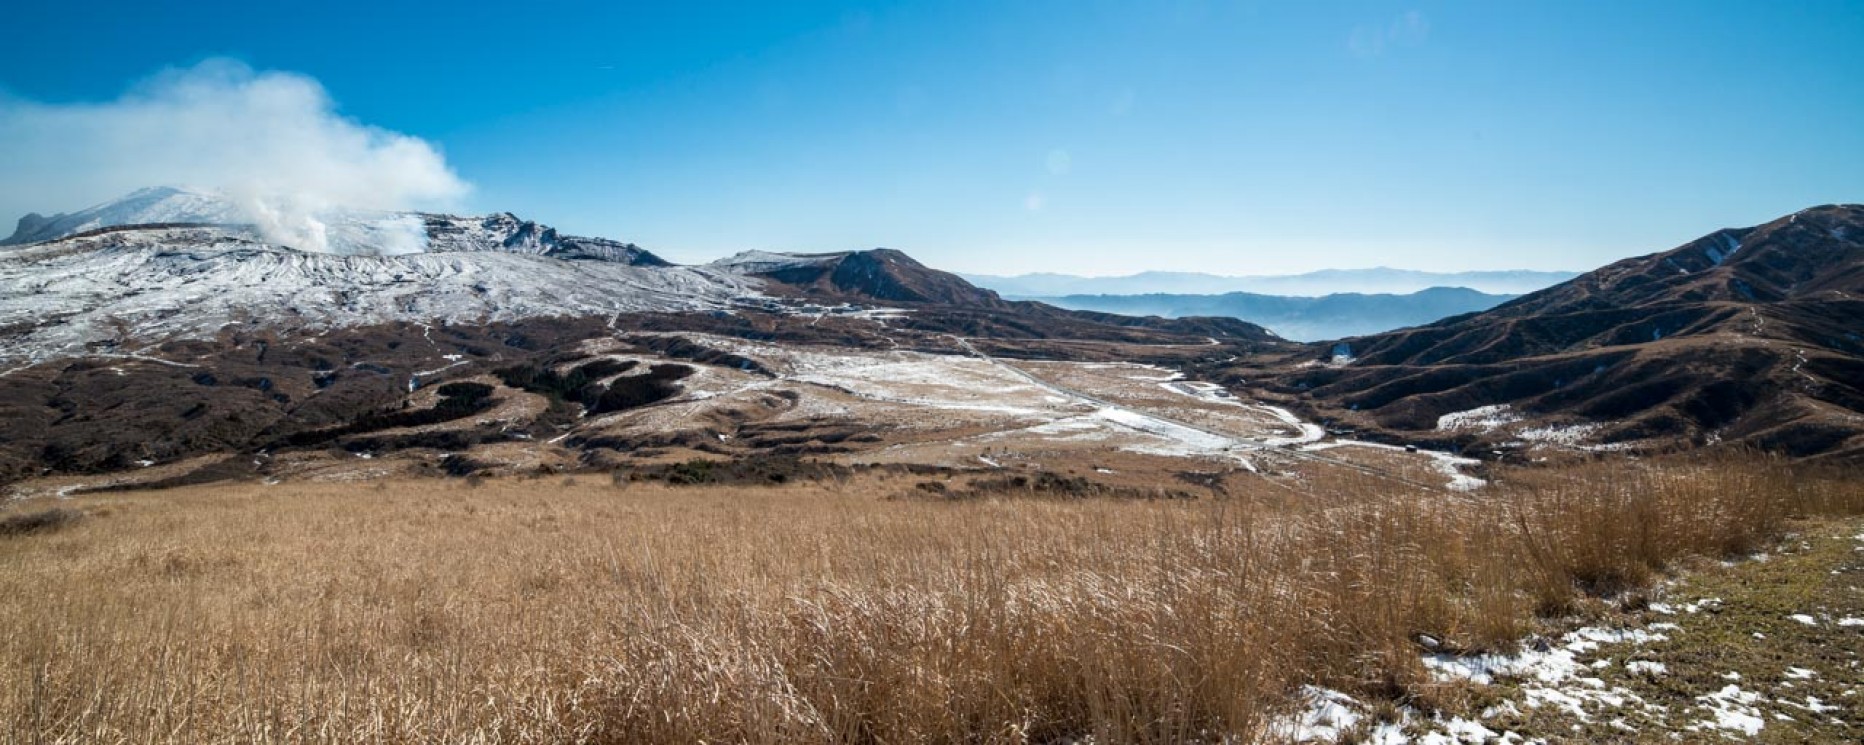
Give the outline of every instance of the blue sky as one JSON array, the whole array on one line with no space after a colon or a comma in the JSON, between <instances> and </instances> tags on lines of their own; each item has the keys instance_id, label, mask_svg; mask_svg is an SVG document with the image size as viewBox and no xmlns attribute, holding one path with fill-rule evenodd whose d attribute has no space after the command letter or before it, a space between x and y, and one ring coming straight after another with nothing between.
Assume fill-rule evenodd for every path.
<instances>
[{"instance_id":1,"label":"blue sky","mask_svg":"<svg viewBox=\"0 0 1864 745\"><path fill-rule=\"evenodd\" d=\"M1110 275L1152 269L1258 274L1381 265L1436 270L1509 268L1582 269L1677 244L1721 226L1754 224L1813 204L1864 200L1864 2L1455 2L533 3L460 2L441 11L390 2L120 4L26 2L9 9L9 40L0 46L0 91L16 99L55 105L107 101L159 70L222 56L318 79L347 118L431 141L472 189L463 210L508 210L571 232L631 239L676 260L701 261L742 249L825 251L889 245L944 269L997 273L1041 271Z\"/></svg>"}]
</instances>

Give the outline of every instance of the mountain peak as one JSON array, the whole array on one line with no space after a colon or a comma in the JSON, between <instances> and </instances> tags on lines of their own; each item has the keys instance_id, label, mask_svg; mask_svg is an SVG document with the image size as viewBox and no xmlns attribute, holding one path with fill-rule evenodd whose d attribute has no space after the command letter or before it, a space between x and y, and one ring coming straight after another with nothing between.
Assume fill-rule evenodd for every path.
<instances>
[{"instance_id":1,"label":"mountain peak","mask_svg":"<svg viewBox=\"0 0 1864 745\"><path fill-rule=\"evenodd\" d=\"M555 229L505 212L474 216L336 208L315 212L317 245L297 245L297 241L265 232L267 242L313 253L378 256L477 251L536 254L568 259L605 261L638 266L671 266L669 262L635 245L606 239L559 236ZM247 238L256 227L244 208L232 199L218 192L181 186L156 186L139 189L116 199L74 213L45 216L34 212L21 218L12 237L0 241L0 246L40 243L103 229L182 224L236 228Z\"/></svg>"},{"instance_id":2,"label":"mountain peak","mask_svg":"<svg viewBox=\"0 0 1864 745\"><path fill-rule=\"evenodd\" d=\"M997 307L1003 303L996 293L976 286L957 275L929 268L902 251L887 247L862 250L825 253L785 253L751 250L712 262L714 268L772 279L808 296L917 303L943 303L971 306Z\"/></svg>"},{"instance_id":3,"label":"mountain peak","mask_svg":"<svg viewBox=\"0 0 1864 745\"><path fill-rule=\"evenodd\" d=\"M220 194L176 186L157 186L139 189L121 197L76 212L55 214L49 217L33 213L21 217L14 235L0 241L0 245L18 245L42 242L97 229L146 224L233 224L245 222L235 204Z\"/></svg>"}]
</instances>

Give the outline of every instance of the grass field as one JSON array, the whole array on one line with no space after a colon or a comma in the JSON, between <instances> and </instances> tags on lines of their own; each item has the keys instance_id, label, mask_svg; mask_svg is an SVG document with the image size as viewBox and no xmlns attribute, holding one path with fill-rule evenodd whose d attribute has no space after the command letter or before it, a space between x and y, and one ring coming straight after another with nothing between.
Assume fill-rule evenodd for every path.
<instances>
[{"instance_id":1,"label":"grass field","mask_svg":"<svg viewBox=\"0 0 1864 745\"><path fill-rule=\"evenodd\" d=\"M981 499L949 500L914 487L924 477L872 474L836 481L755 488L616 483L603 476L519 480L230 485L19 503L5 510L0 539L0 723L19 742L982 742L1263 740L1305 684L1425 710L1457 706L1467 687L1434 682L1420 662L1419 633L1457 650L1503 649L1551 621L1592 612L1595 597L1642 588L1687 557L1741 555L1780 535L1790 519L1864 512L1856 478L1755 460L1593 463L1559 470L1504 471L1491 487L1468 495L1419 491L1368 477L1337 476L1323 485L1197 500L1063 499L1008 489ZM57 506L82 517L27 519Z\"/></svg>"}]
</instances>

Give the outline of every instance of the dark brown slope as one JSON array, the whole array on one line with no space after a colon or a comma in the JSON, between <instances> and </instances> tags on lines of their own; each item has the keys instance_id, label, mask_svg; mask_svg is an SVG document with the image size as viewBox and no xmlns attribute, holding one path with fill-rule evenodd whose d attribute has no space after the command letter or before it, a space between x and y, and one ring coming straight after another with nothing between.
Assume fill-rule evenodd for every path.
<instances>
[{"instance_id":1,"label":"dark brown slope","mask_svg":"<svg viewBox=\"0 0 1864 745\"><path fill-rule=\"evenodd\" d=\"M834 301L947 304L976 308L1001 308L1007 305L995 292L976 287L958 276L929 268L900 251L882 248L836 254L801 255L797 258L816 260L753 273L778 282L798 296Z\"/></svg>"},{"instance_id":2,"label":"dark brown slope","mask_svg":"<svg viewBox=\"0 0 1864 745\"><path fill-rule=\"evenodd\" d=\"M1670 251L1628 259L1481 313L1452 318L1430 325L1309 347L1304 359L1233 369L1232 374L1267 378L1264 386L1305 401L1318 414L1407 438L1489 448L1509 442L1510 433L1437 432L1437 417L1486 405L1509 404L1531 424L1596 424L1594 442L1658 446L1737 441L1795 455L1864 460L1864 252L1864 205L1815 207L1753 228L1720 230ZM1337 351L1356 358L1348 364L1325 364Z\"/></svg>"},{"instance_id":3,"label":"dark brown slope","mask_svg":"<svg viewBox=\"0 0 1864 745\"><path fill-rule=\"evenodd\" d=\"M1857 321L1864 285L1864 205L1815 207L1755 228L1721 230L1669 251L1625 260L1486 311L1416 328L1348 340L1354 355L1368 364L1480 363L1677 337L1700 336L1726 330L1752 310L1774 316L1793 328L1764 329L1764 336L1833 347L1857 355L1864 347L1844 336L1858 326L1835 326L1832 322Z\"/></svg>"},{"instance_id":4,"label":"dark brown slope","mask_svg":"<svg viewBox=\"0 0 1864 745\"><path fill-rule=\"evenodd\" d=\"M282 475L295 463L401 453L437 465L447 453L491 465L504 456L479 454L507 443L540 442L559 436L583 407L653 405L640 391L590 390L590 379L613 374L588 372L579 383L566 371L599 361L584 349L586 340L617 338L674 366L756 370L755 363L677 332L697 332L789 344L966 354L950 329L978 321L988 331L1003 331L1020 316L928 305L908 316L928 328L851 316L759 313L664 313L572 318L557 317L488 324L391 324L335 329L270 330L243 325L230 327L213 339L169 341L137 349L135 355L75 356L0 374L0 493L11 482L43 475L142 472L144 464L162 465L137 482L170 484ZM974 335L970 343L993 354L1183 365L1231 356L1249 345L1209 345L1204 337L1084 322L1077 329L1092 336L1043 341ZM799 442L735 437L727 449L707 435L692 441L690 432L668 432L643 442L568 442L572 458L597 458L602 452L677 445L723 455ZM500 413L498 407L525 395L539 396L540 408L521 407ZM542 381L536 370L563 371L562 380ZM816 434L813 422L785 435ZM521 392L517 373L536 384ZM846 421L820 425L846 429Z\"/></svg>"},{"instance_id":5,"label":"dark brown slope","mask_svg":"<svg viewBox=\"0 0 1864 745\"><path fill-rule=\"evenodd\" d=\"M895 324L905 328L980 337L1049 339L1065 338L1118 340L1139 343L1168 343L1175 340L1154 339L1144 332L1212 338L1230 342L1276 343L1280 340L1263 327L1235 319L1198 317L1172 319L1127 316L1087 311L1072 311L1037 302L1004 300L993 291L977 287L957 275L928 267L902 252L884 248L840 254L823 254L818 261L755 274L778 283L790 294L823 302L846 302L911 308L915 313Z\"/></svg>"},{"instance_id":6,"label":"dark brown slope","mask_svg":"<svg viewBox=\"0 0 1864 745\"><path fill-rule=\"evenodd\" d=\"M586 317L544 317L506 323L396 323L335 329L269 328L260 324L230 326L213 339L149 341L129 357L113 344L0 374L0 485L41 475L102 473L236 454L186 477L206 480L265 474L272 457L321 453L335 457L394 452L471 453L477 447L559 434L547 414L516 424L485 412L518 394L500 387L487 394L462 386L453 397L437 386L527 366L553 368L577 357L582 342L636 332L700 332L786 343L963 353L975 347L997 355L1169 362L1222 359L1251 349L1292 348L1258 327L1231 319L1151 319L1066 311L1038 303L1010 302L893 251L875 251L839 256L832 262L800 261L768 276L797 297L908 309L904 314L876 320L857 313L814 312L790 303L771 312L641 313ZM509 223L484 232L513 236L501 248L554 256L643 263L659 260L626 244L557 236L530 223ZM688 342L676 350L657 346L669 337L643 337L638 344L669 357L743 369L742 360L725 360ZM550 392L561 399L590 393L578 389ZM462 232L454 243L467 243L478 235ZM440 399L414 393L432 388ZM415 427L439 428L407 435ZM952 337L969 337L972 348Z\"/></svg>"}]
</instances>

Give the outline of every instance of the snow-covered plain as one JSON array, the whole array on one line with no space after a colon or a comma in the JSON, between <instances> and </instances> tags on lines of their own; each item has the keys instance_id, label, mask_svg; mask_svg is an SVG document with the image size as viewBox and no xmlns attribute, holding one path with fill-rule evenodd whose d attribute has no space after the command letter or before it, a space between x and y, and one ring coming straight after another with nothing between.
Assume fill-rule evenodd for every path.
<instances>
[{"instance_id":1,"label":"snow-covered plain","mask_svg":"<svg viewBox=\"0 0 1864 745\"><path fill-rule=\"evenodd\" d=\"M792 417L839 417L874 423L890 430L896 443L849 457L862 462L921 462L973 468L978 463L1007 464L991 453L1004 451L1094 454L1117 453L1218 462L1257 472L1261 463L1304 459L1296 445L1315 446L1325 430L1277 407L1238 399L1215 384L1185 380L1173 371L1141 364L1007 361L976 354L961 355L899 350L882 351L771 343L713 335L682 332L675 334L701 345L753 359L777 375L776 379L718 380L726 387L702 389L706 382L684 381L696 394L688 398L727 405L741 392L797 383L807 385ZM1435 465L1451 488L1474 488L1484 483L1458 470L1477 461L1438 453L1408 453L1402 448L1390 448L1400 458L1415 457ZM1214 416L1192 419L1197 411Z\"/></svg>"}]
</instances>

